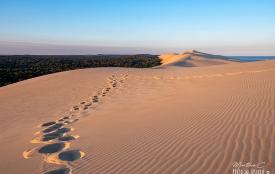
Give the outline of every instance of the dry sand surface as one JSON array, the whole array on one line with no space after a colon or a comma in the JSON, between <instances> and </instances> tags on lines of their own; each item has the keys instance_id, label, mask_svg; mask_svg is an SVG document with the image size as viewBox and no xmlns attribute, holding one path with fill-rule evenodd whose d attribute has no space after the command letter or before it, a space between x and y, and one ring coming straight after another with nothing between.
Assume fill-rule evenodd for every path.
<instances>
[{"instance_id":1,"label":"dry sand surface","mask_svg":"<svg viewBox=\"0 0 275 174\"><path fill-rule=\"evenodd\" d=\"M264 170L275 170L275 61L267 61L247 63L230 63L226 60L218 60L224 63L213 63L217 66L208 66L187 68L174 66L168 68L140 69L114 68L100 68L70 71L35 78L0 88L0 174L39 174L43 173L54 174L66 173L81 174L99 173L106 174L157 174L161 173L170 174L176 173L181 174L228 174L232 173L234 162L250 162L254 164L265 162ZM197 65L213 64L201 60Z\"/></svg>"},{"instance_id":2,"label":"dry sand surface","mask_svg":"<svg viewBox=\"0 0 275 174\"><path fill-rule=\"evenodd\" d=\"M161 58L162 65L159 67L171 67L175 66L192 67L197 67L208 66L224 64L229 64L236 63L236 60L234 61L228 58L228 57L217 55L213 55L196 51L197 50L189 50L179 54L178 53L164 54L159 56L160 60Z\"/></svg>"}]
</instances>

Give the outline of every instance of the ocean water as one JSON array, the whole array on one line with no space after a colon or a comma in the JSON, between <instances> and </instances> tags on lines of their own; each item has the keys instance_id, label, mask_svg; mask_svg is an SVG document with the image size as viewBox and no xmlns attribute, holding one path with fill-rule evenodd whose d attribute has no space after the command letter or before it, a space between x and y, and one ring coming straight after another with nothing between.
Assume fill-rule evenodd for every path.
<instances>
[{"instance_id":1,"label":"ocean water","mask_svg":"<svg viewBox=\"0 0 275 174\"><path fill-rule=\"evenodd\" d=\"M263 60L270 60L274 59L275 61L275 56L230 56L231 58L244 62L260 61Z\"/></svg>"}]
</instances>

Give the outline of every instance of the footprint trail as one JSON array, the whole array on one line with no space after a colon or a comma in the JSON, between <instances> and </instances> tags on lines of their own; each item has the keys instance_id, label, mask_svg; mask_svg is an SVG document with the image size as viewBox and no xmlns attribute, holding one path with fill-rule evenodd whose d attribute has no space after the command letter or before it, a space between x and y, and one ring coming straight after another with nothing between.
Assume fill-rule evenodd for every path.
<instances>
[{"instance_id":1,"label":"footprint trail","mask_svg":"<svg viewBox=\"0 0 275 174\"><path fill-rule=\"evenodd\" d=\"M53 170L44 172L44 174L72 174L72 168L70 163L80 159L84 157L86 154L78 149L71 149L70 146L73 141L77 140L81 136L77 135L73 135L72 132L74 131L73 124L80 120L84 116L88 113L93 111L97 106L103 103L103 98L108 95L116 88L122 87L124 83L128 76L127 74L121 74L117 75L113 74L107 78L107 82L106 86L96 92L96 95L90 97L76 105L75 105L62 117L55 121L49 121L41 124L38 127L40 130L34 133L34 138L29 142L32 144L38 145L32 149L23 151L23 158L27 159L31 158L36 155L42 155L45 163L57 165L58 169Z\"/></svg>"}]
</instances>

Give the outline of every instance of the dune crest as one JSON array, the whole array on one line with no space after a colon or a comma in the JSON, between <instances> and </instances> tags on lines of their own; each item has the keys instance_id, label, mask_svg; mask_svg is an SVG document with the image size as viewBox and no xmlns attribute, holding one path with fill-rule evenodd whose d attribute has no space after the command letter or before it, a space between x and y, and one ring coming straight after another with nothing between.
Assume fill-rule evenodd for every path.
<instances>
[{"instance_id":1,"label":"dune crest","mask_svg":"<svg viewBox=\"0 0 275 174\"><path fill-rule=\"evenodd\" d=\"M160 67L178 66L187 67L194 67L209 66L214 65L227 64L236 62L236 60L232 60L231 58L225 56L215 55L205 53L194 50L188 50L183 53L173 53L160 55L159 57L161 60L162 65Z\"/></svg>"}]
</instances>

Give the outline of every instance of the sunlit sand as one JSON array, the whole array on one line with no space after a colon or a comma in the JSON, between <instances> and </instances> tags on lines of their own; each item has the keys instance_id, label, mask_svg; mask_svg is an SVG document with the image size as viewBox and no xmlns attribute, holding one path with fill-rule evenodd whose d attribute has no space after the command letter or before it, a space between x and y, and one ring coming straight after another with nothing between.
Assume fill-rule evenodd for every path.
<instances>
[{"instance_id":1,"label":"sunlit sand","mask_svg":"<svg viewBox=\"0 0 275 174\"><path fill-rule=\"evenodd\" d=\"M0 88L0 150L2 157L0 161L0 173L36 174L43 173L55 174L60 173L87 174L85 173L128 174L132 173L197 174L232 173L232 163L241 161L257 163L265 163L265 169L275 169L274 157L275 131L274 127L275 101L275 61L264 61L245 63L230 60L225 57L211 55L192 50L184 53L161 55L162 65L158 67L145 69L117 68L95 68L63 72L44 76L20 82Z\"/></svg>"}]
</instances>

